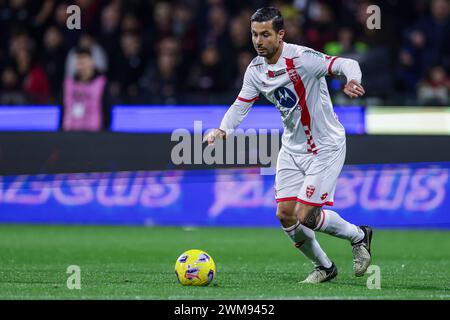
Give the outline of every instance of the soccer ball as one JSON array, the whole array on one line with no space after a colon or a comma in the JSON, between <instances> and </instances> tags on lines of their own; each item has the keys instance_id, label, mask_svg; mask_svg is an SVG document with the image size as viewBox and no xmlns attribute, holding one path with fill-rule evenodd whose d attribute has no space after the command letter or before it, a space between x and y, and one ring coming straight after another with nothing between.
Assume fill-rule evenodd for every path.
<instances>
[{"instance_id":1,"label":"soccer ball","mask_svg":"<svg viewBox=\"0 0 450 320\"><path fill-rule=\"evenodd\" d=\"M211 256L202 250L192 249L181 254L177 260L175 266L175 273L180 284L187 286L204 286L208 285L213 281L216 271L216 267L214 261Z\"/></svg>"}]
</instances>

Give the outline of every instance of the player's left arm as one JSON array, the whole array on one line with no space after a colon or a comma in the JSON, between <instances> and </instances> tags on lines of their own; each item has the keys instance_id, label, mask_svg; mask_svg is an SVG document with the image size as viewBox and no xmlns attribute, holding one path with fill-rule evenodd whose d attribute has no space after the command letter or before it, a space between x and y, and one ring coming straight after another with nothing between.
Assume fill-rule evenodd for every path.
<instances>
[{"instance_id":1,"label":"player's left arm","mask_svg":"<svg viewBox=\"0 0 450 320\"><path fill-rule=\"evenodd\" d=\"M361 84L362 74L358 61L352 59L334 56L328 56L322 53L312 50L306 50L302 52L301 57L302 63L308 71L318 78L325 76L343 75L347 78L347 83L344 87L343 92L351 98L355 98L363 96L366 92Z\"/></svg>"}]
</instances>

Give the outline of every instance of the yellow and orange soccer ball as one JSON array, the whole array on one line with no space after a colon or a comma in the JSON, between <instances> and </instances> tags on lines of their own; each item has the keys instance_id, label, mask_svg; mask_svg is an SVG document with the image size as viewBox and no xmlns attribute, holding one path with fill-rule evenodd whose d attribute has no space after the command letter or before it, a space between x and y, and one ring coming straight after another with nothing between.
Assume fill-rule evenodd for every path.
<instances>
[{"instance_id":1,"label":"yellow and orange soccer ball","mask_svg":"<svg viewBox=\"0 0 450 320\"><path fill-rule=\"evenodd\" d=\"M185 286L207 286L212 282L216 274L216 269L215 262L209 254L202 250L192 249L181 254L177 260L175 266L175 273L179 283Z\"/></svg>"}]
</instances>

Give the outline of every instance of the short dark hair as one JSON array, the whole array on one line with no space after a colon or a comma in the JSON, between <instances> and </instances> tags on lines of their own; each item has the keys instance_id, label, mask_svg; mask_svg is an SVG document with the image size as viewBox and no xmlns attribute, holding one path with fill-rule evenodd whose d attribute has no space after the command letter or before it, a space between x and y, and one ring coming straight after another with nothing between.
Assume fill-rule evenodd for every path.
<instances>
[{"instance_id":1,"label":"short dark hair","mask_svg":"<svg viewBox=\"0 0 450 320\"><path fill-rule=\"evenodd\" d=\"M75 52L78 55L87 55L92 56L92 53L90 49L88 48L80 47L76 47Z\"/></svg>"},{"instance_id":2,"label":"short dark hair","mask_svg":"<svg viewBox=\"0 0 450 320\"><path fill-rule=\"evenodd\" d=\"M259 22L272 21L272 25L274 30L277 32L284 28L284 20L282 16L280 11L277 8L273 7L262 7L257 10L251 17L251 22Z\"/></svg>"}]
</instances>

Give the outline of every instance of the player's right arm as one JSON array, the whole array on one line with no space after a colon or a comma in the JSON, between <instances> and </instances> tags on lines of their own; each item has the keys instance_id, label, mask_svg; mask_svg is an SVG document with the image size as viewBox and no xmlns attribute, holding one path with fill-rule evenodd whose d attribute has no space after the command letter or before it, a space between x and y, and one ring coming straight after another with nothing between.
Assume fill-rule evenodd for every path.
<instances>
[{"instance_id":1,"label":"player's right arm","mask_svg":"<svg viewBox=\"0 0 450 320\"><path fill-rule=\"evenodd\" d=\"M345 75L347 82L343 90L345 94L352 98L357 98L362 96L366 93L361 83L362 74L358 62L352 59L334 56L336 57L327 56L320 52L308 48L300 53L300 57L303 65L309 73L318 78L325 76L338 75Z\"/></svg>"},{"instance_id":2,"label":"player's right arm","mask_svg":"<svg viewBox=\"0 0 450 320\"><path fill-rule=\"evenodd\" d=\"M251 70L249 65L245 73L242 87L238 96L225 114L222 120L219 128L213 130L207 134L203 140L203 142L208 142L208 144L212 144L217 139L225 139L229 135L233 133L247 115L255 101L258 100L259 91L254 84L252 78Z\"/></svg>"}]
</instances>

